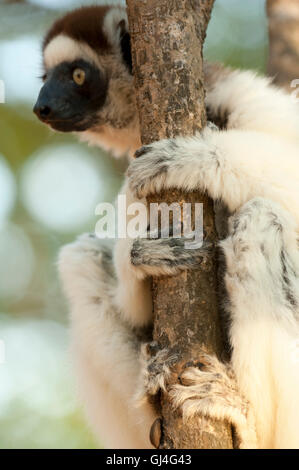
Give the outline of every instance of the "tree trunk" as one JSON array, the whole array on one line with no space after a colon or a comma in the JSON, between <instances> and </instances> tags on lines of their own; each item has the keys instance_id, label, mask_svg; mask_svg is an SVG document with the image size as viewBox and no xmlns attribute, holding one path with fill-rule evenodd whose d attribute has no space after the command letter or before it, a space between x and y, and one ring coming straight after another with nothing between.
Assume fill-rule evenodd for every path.
<instances>
[{"instance_id":1,"label":"tree trunk","mask_svg":"<svg viewBox=\"0 0 299 470\"><path fill-rule=\"evenodd\" d=\"M141 139L144 145L163 138L181 135L192 135L206 124L204 101L202 48L214 0L127 0L131 38L137 102L140 115ZM199 358L202 351L221 355L223 347L216 292L217 285L215 252L212 252L210 258L196 270L188 271L174 277L166 277L153 280L154 326L154 338L161 348L174 348L179 352L180 360L168 385L178 382L178 376L185 363ZM214 421L198 416L184 423L179 412L174 412L167 394L162 394L161 401L163 419L160 448L232 448L231 428L227 423ZM204 206L204 225L205 237L212 241L216 240L213 205L211 200L201 193L183 194L174 189L152 198L149 202L202 202Z\"/></svg>"},{"instance_id":2,"label":"tree trunk","mask_svg":"<svg viewBox=\"0 0 299 470\"><path fill-rule=\"evenodd\" d=\"M267 0L267 9L269 24L269 49L268 74L274 77L274 82L278 85L282 86L289 91L295 91L291 86L291 82L296 79L299 79L299 0Z\"/></svg>"}]
</instances>

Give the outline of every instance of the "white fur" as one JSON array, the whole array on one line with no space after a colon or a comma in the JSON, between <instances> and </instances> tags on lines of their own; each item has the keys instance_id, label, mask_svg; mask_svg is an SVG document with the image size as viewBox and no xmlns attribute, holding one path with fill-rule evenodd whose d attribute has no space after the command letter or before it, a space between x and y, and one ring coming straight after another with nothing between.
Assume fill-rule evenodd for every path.
<instances>
[{"instance_id":1,"label":"white fur","mask_svg":"<svg viewBox=\"0 0 299 470\"><path fill-rule=\"evenodd\" d=\"M205 189L213 199L221 199L228 207L230 211L235 211L250 199L256 196L261 196L279 202L288 210L294 214L299 224L299 212L297 208L299 193L299 158L298 145L279 136L271 135L257 131L232 129L227 131L212 131L208 130L201 135L188 138L179 137L175 139L178 147L175 153L165 140L151 144L151 151L133 161L129 169L130 185L132 191L141 196L157 192L163 188L178 187L186 191L192 191L198 189ZM159 165L164 167L165 172L159 172ZM164 156L166 161L160 158Z\"/></svg>"},{"instance_id":2,"label":"white fur","mask_svg":"<svg viewBox=\"0 0 299 470\"><path fill-rule=\"evenodd\" d=\"M254 410L259 446L263 448L299 448L298 424L299 420L299 404L298 400L299 382L299 362L296 356L296 343L299 337L299 254L297 244L296 224L293 218L274 203L261 199L256 199L245 205L238 216L240 220L240 228L222 243L227 263L226 284L230 298L230 311L232 323L230 333L233 350L232 363L240 389L250 401ZM286 287L292 293L294 305L289 302L283 289L285 277L288 281ZM281 260L282 252L285 258L283 266ZM246 226L246 230L242 229L242 224Z\"/></svg>"},{"instance_id":3,"label":"white fur","mask_svg":"<svg viewBox=\"0 0 299 470\"><path fill-rule=\"evenodd\" d=\"M116 272L118 279L118 285L116 291L116 303L126 319L134 326L146 326L152 321L152 303L150 285L150 279L145 276L144 272L135 268L131 263L130 257L133 240L129 238L118 239L114 252L114 261ZM126 195L126 201L127 207L137 200L133 197L131 193L125 185L121 192ZM134 216L127 215L126 224ZM145 226L139 229L146 232L147 227ZM144 199L144 204L147 204Z\"/></svg>"},{"instance_id":4,"label":"white fur","mask_svg":"<svg viewBox=\"0 0 299 470\"><path fill-rule=\"evenodd\" d=\"M47 45L44 51L44 63L46 70L50 69L56 66L62 62L67 61L71 62L75 60L83 58L92 63L98 64L99 63L97 54L84 42L80 42L73 39L63 34L59 35L54 37Z\"/></svg>"},{"instance_id":5,"label":"white fur","mask_svg":"<svg viewBox=\"0 0 299 470\"><path fill-rule=\"evenodd\" d=\"M123 7L115 7L110 9L109 9L104 18L103 26L103 30L110 44L119 47L119 41L120 37L119 35L120 31L118 28L119 22L124 21L127 32L129 28L128 25L128 21L126 11Z\"/></svg>"},{"instance_id":6,"label":"white fur","mask_svg":"<svg viewBox=\"0 0 299 470\"><path fill-rule=\"evenodd\" d=\"M82 237L76 242L63 248L59 258L59 267L63 285L71 306L71 354L77 373L78 393L84 404L87 417L101 444L109 448L150 448L149 435L150 427L155 419L155 415L151 408L145 403L142 407L136 408L132 402L138 386L139 370L139 344L130 326L118 315L113 300L116 281L108 273L103 260L102 247L100 241L87 235Z\"/></svg>"},{"instance_id":7,"label":"white fur","mask_svg":"<svg viewBox=\"0 0 299 470\"><path fill-rule=\"evenodd\" d=\"M132 158L136 150L141 144L139 133L138 125L134 122L131 128L117 129L110 126L105 126L101 129L97 131L87 130L87 131L76 133L81 141L86 142L91 146L98 146L112 153L116 157L121 157L128 156Z\"/></svg>"},{"instance_id":8,"label":"white fur","mask_svg":"<svg viewBox=\"0 0 299 470\"><path fill-rule=\"evenodd\" d=\"M228 122L228 128L262 132L273 136L277 135L291 141L298 143L299 139L298 130L299 126L298 105L292 97L287 95L285 91L273 86L270 78L258 76L254 71L242 71L235 70L221 78L217 81L215 85L206 95L206 104L215 112L222 110L228 112L229 117Z\"/></svg>"}]
</instances>

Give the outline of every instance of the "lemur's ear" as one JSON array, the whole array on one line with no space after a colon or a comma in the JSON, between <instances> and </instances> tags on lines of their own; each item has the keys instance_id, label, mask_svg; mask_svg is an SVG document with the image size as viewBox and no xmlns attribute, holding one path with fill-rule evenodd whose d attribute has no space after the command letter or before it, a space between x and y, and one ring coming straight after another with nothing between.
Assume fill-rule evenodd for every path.
<instances>
[{"instance_id":1,"label":"lemur's ear","mask_svg":"<svg viewBox=\"0 0 299 470\"><path fill-rule=\"evenodd\" d=\"M119 48L123 58L124 62L127 66L130 72L132 72L132 60L130 42L130 36L128 26L128 21L126 11L124 8L118 7L112 7L105 16L103 28L106 34L109 43L113 46Z\"/></svg>"},{"instance_id":2,"label":"lemur's ear","mask_svg":"<svg viewBox=\"0 0 299 470\"><path fill-rule=\"evenodd\" d=\"M120 45L123 58L124 61L128 67L130 71L131 74L132 72L132 58L131 51L130 36L125 19L121 20L119 24L120 36Z\"/></svg>"}]
</instances>

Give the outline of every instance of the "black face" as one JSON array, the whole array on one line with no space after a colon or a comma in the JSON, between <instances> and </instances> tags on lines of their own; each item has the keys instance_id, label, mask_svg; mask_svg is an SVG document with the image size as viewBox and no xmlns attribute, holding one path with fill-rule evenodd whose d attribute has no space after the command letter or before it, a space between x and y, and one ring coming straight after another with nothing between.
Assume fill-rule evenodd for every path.
<instances>
[{"instance_id":1,"label":"black face","mask_svg":"<svg viewBox=\"0 0 299 470\"><path fill-rule=\"evenodd\" d=\"M41 90L33 110L40 120L51 126L53 129L64 132L81 131L89 129L97 124L97 113L104 104L107 95L108 79L100 72L98 68L83 60L77 60L72 62L64 62L49 71L45 77L45 82Z\"/></svg>"}]
</instances>

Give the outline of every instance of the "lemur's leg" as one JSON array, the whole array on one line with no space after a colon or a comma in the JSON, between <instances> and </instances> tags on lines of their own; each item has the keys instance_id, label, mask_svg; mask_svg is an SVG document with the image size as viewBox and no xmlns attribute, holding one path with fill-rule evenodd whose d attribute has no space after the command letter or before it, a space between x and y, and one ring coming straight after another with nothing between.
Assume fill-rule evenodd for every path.
<instances>
[{"instance_id":1,"label":"lemur's leg","mask_svg":"<svg viewBox=\"0 0 299 470\"><path fill-rule=\"evenodd\" d=\"M252 198L258 196L273 200L281 204L294 215L298 216L299 182L298 147L280 138L260 132L238 130L218 131L207 128L200 134L190 138L181 137L167 140L163 140L141 148L136 153L137 158L131 162L128 171L129 185L133 193L139 197L158 192L163 188L176 187L185 191L206 190L214 200L221 199L232 213Z\"/></svg>"},{"instance_id":2,"label":"lemur's leg","mask_svg":"<svg viewBox=\"0 0 299 470\"><path fill-rule=\"evenodd\" d=\"M232 349L232 365L240 390L251 403L255 415L259 446L281 448L288 447L299 448L299 356L298 352L299 338L299 258L296 224L293 218L277 204L261 198L256 198L247 203L230 221L230 236L222 242L227 268L225 283L229 298L229 311L231 319L230 338Z\"/></svg>"},{"instance_id":3,"label":"lemur's leg","mask_svg":"<svg viewBox=\"0 0 299 470\"><path fill-rule=\"evenodd\" d=\"M299 448L299 363L298 359L299 329L299 256L296 225L292 217L277 204L261 198L255 198L244 205L240 211L230 219L229 237L221 243L226 258L226 270L225 281L229 302L227 307L230 317L230 339L232 350L231 369L235 375L239 392L245 396L251 406L256 427L258 447L263 448ZM199 388L204 385L205 379L201 372L193 369L193 382L189 398L195 399L194 393L197 385L196 373L199 377ZM198 410L204 411L206 403L200 399L207 395L198 393ZM218 411L216 404L209 410L209 414L224 412L222 404ZM253 430L251 413L248 427L245 432ZM212 371L217 374L218 362L212 363ZM242 430L239 423L233 420L233 414L231 420L236 426L237 431ZM186 401L191 411L195 411L194 403ZM237 395L231 401L237 406ZM177 402L182 402L178 394ZM244 447L249 446L245 439ZM221 387L225 380L221 379Z\"/></svg>"},{"instance_id":4,"label":"lemur's leg","mask_svg":"<svg viewBox=\"0 0 299 470\"><path fill-rule=\"evenodd\" d=\"M75 365L79 391L91 424L103 443L109 447L149 447L148 439L150 427L155 417L154 411L148 403L144 403L136 409L135 404L135 397L140 381L140 347L142 342L138 337L138 331L131 326L139 320L128 316L129 323L119 315L115 300L119 287L119 281L115 278L111 251L93 235L83 235L76 242L66 246L61 251L59 261L59 270L63 285L71 307L71 355ZM134 275L136 280L132 294L136 296L141 294L138 290L139 283L152 274L173 274L182 269L190 268L196 263L204 263L210 245L205 244L202 248L192 250L184 248L185 239L140 239L135 240L124 239L129 256L122 256L122 262L127 262L128 277L124 280L121 288L130 290L130 281ZM143 310L141 301L139 314L142 320Z\"/></svg>"},{"instance_id":5,"label":"lemur's leg","mask_svg":"<svg viewBox=\"0 0 299 470\"><path fill-rule=\"evenodd\" d=\"M109 448L150 448L149 435L150 428L155 418L155 414L152 408L145 403L143 407L135 408L134 399L140 371L139 359L140 353L140 341L137 334L119 315L114 303L114 293L116 282L114 276L111 252L105 248L97 238L86 235L61 250L59 261L59 269L64 289L70 303L71 311L71 358L75 365L78 390L86 409L89 421L100 439L100 443Z\"/></svg>"}]
</instances>

